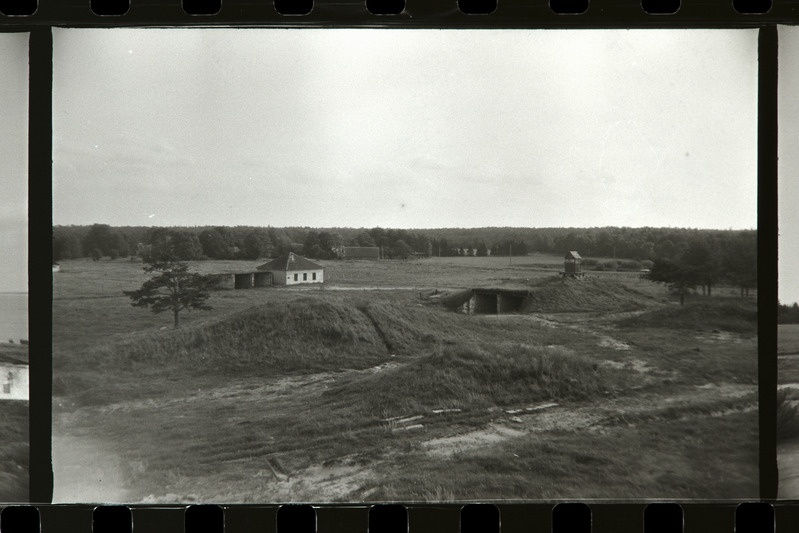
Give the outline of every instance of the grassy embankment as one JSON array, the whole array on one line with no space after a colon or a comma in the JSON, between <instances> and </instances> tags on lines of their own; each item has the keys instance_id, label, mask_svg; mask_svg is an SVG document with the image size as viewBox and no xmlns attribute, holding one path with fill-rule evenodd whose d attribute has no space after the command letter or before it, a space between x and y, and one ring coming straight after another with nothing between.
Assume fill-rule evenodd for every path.
<instances>
[{"instance_id":1,"label":"grassy embankment","mask_svg":"<svg viewBox=\"0 0 799 533\"><path fill-rule=\"evenodd\" d=\"M157 331L152 316L123 324L114 323L126 310L110 314L64 291L61 305L79 307L97 330L82 339L64 323L54 326L58 399L78 404L68 414L72 431L102 436L123 445L117 448L137 492L232 501L314 497L351 499L524 498L613 496L744 497L756 483L757 417L745 408L752 396L714 397L703 404L694 398L694 387L710 383L748 385L757 377L753 315L734 311L726 321L728 300L719 298L693 305L711 306L685 322L676 306L666 304L662 287L607 278L575 284L539 283L540 278L529 283L551 323L520 316L463 316L419 299L417 291L361 292L255 290L214 293L216 311L198 319L194 317L180 330ZM429 453L429 441L508 422L505 410L552 400L578 413L619 397L619 409L598 413L599 422L549 432L519 431L509 438L443 459ZM430 278L450 281L448 286L473 286L451 277L451 262ZM421 417L422 432L403 431L397 417ZM601 325L589 316L573 326L574 310L602 312ZM528 282L496 266L496 282ZM397 264L393 285L412 275L412 266ZM608 318L608 311L642 311L637 317ZM240 484L243 472L260 472L251 483ZM626 404L639 406L635 412L618 416ZM324 492L332 478L348 480ZM291 479L315 479L307 487ZM75 318L56 316L54 320L68 323ZM99 297L122 304L118 296Z\"/></svg>"}]
</instances>

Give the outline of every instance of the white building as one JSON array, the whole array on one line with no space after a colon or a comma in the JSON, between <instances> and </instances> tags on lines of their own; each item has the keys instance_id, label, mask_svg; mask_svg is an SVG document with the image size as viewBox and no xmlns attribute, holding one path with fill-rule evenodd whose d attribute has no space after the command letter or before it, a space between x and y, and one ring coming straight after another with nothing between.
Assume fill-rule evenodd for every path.
<instances>
[{"instance_id":1,"label":"white building","mask_svg":"<svg viewBox=\"0 0 799 533\"><path fill-rule=\"evenodd\" d=\"M27 359L20 355L14 354L0 353L0 400L28 400L29 396L29 371Z\"/></svg>"},{"instance_id":2,"label":"white building","mask_svg":"<svg viewBox=\"0 0 799 533\"><path fill-rule=\"evenodd\" d=\"M272 281L274 285L287 285L317 283L324 283L324 267L292 252L268 262L256 268L260 271L265 271L272 274Z\"/></svg>"}]
</instances>

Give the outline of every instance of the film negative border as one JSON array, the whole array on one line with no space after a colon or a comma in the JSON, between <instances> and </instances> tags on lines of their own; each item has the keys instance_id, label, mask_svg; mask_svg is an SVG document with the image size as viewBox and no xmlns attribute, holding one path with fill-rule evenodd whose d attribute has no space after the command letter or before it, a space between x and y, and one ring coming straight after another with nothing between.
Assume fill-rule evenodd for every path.
<instances>
[{"instance_id":1,"label":"film negative border","mask_svg":"<svg viewBox=\"0 0 799 533\"><path fill-rule=\"evenodd\" d=\"M676 0L539 0L351 0L340 2L332 0L267 0L256 2L244 0L165 0L150 2L138 0L73 0L62 2L51 0L0 0L0 27L62 25L86 27L150 26L307 26L316 27L349 26L418 28L556 28L605 27L750 27L765 24L790 24L799 20L799 0L714 0L710 2L684 2Z\"/></svg>"},{"instance_id":2,"label":"film negative border","mask_svg":"<svg viewBox=\"0 0 799 533\"><path fill-rule=\"evenodd\" d=\"M253 531L268 533L330 533L342 531L372 533L415 533L440 532L485 533L541 531L584 533L726 532L751 533L767 531L787 532L796 522L797 508L790 504L746 503L717 505L662 503L625 505L572 503L523 505L504 504L430 505L319 506L303 505L263 506L234 506L198 505L181 507L69 506L17 506L4 508L0 516L0 527L4 533L92 531L96 533L123 533L135 530L140 533L171 532L243 533Z\"/></svg>"},{"instance_id":3,"label":"film negative border","mask_svg":"<svg viewBox=\"0 0 799 533\"><path fill-rule=\"evenodd\" d=\"M340 3L318 2L304 19L292 18L289 22L268 3L253 7L252 3L226 1L217 16L201 19L185 14L179 2L141 6L134 0L130 9L122 18L99 18L86 9L87 2L56 7L42 1L31 17L0 17L0 30L27 31L40 26L43 31L34 31L42 45L31 47L32 63L31 78L49 86L52 69L44 54L49 25L106 26L148 25L230 25L301 26L378 25L382 27L603 27L626 26L653 27L741 27L796 22L798 2L775 2L768 14L741 15L729 9L730 2L716 2L693 8L683 5L675 16L658 17L644 13L635 2L604 7L603 2L595 1L584 15L569 17L554 14L545 2L533 7L523 2L500 2L494 14L483 17L463 15L454 2L421 2L418 8L410 2L396 20L384 15L377 19L365 9L363 2ZM799 508L789 503L751 507L755 517L751 526L737 520L740 507L733 503L723 504L689 503L682 506L684 531L761 531L769 511L778 531L787 530L786 524L796 524ZM87 531L97 513L91 506L44 506L37 507L5 508L0 523L2 531L34 531L30 528L34 508L41 531ZM644 518L646 504L590 504L592 531L648 531ZM315 531L369 530L395 531L382 526L369 527L370 510L376 507L354 505L314 507ZM460 505L420 505L407 507L407 522L404 531L464 531ZM497 507L503 531L557 530L551 504L520 505L502 504ZM224 508L224 531L279 530L278 507L231 506ZM179 531L187 527L187 507L161 508L131 507L131 521L138 531ZM32 139L42 143L31 147L31 179L49 172L48 161L40 158L50 146L40 128L49 128L48 112L41 89L32 89L31 106L41 106L31 115ZM776 182L764 180L764 176L776 175L776 159L762 158L764 149L761 145L761 209L776 197L776 192L767 190ZM776 129L775 107L761 97L761 134L766 133L766 150L776 147L776 140L769 137ZM761 89L776 94L776 67L764 63L761 47L761 68L773 69L774 77L761 75ZM31 242L49 231L47 220L37 216L31 226ZM777 268L769 255L763 254L761 276L767 276ZM761 39L761 46L776 46L776 34L769 29ZM8 512L23 513L21 526L7 525ZM761 387L761 406L773 405L773 393ZM777 367L761 359L761 379ZM770 487L761 481L761 497L774 498ZM761 474L774 470L770 459L761 464ZM762 209L760 223L770 224L772 215ZM40 301L52 295L32 293L31 300ZM41 405L44 398L40 394L37 407L49 411L50 406ZM32 455L39 455L44 449L32 445ZM765 311L771 301L766 294L762 300ZM37 323L43 334L50 323ZM41 206L31 211L43 216L45 210ZM760 323L767 330L770 313ZM214 526L210 521L202 521L204 527ZM44 499L32 493L32 501ZM771 332L763 331L767 343ZM32 477L48 475L42 471ZM773 244L766 242L769 253ZM767 419L766 427L774 427Z\"/></svg>"}]
</instances>

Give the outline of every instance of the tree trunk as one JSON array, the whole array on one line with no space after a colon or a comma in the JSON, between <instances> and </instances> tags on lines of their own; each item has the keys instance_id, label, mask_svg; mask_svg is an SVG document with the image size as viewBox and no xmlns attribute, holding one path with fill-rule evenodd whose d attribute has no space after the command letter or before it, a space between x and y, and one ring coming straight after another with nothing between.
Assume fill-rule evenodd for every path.
<instances>
[{"instance_id":1,"label":"tree trunk","mask_svg":"<svg viewBox=\"0 0 799 533\"><path fill-rule=\"evenodd\" d=\"M173 309L174 317L174 328L176 328L176 330L179 326L179 310L175 309L174 311Z\"/></svg>"},{"instance_id":2,"label":"tree trunk","mask_svg":"<svg viewBox=\"0 0 799 533\"><path fill-rule=\"evenodd\" d=\"M712 286L710 282L708 282L707 289L707 296L712 296Z\"/></svg>"}]
</instances>

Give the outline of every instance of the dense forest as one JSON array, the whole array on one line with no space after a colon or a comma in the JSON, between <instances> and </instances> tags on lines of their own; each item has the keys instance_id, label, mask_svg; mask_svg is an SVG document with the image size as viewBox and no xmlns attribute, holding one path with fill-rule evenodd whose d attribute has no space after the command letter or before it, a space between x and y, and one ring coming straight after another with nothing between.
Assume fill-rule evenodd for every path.
<instances>
[{"instance_id":1,"label":"dense forest","mask_svg":"<svg viewBox=\"0 0 799 533\"><path fill-rule=\"evenodd\" d=\"M799 304L795 303L789 306L778 302L777 323L782 324L795 324L799 323Z\"/></svg>"},{"instance_id":2,"label":"dense forest","mask_svg":"<svg viewBox=\"0 0 799 533\"><path fill-rule=\"evenodd\" d=\"M608 227L600 228L463 228L423 229L272 227L113 227L102 223L89 226L57 226L53 228L53 260L87 257L95 259L140 256L146 259L152 251L168 247L171 255L180 260L211 259L255 259L273 257L293 251L314 259L335 259L341 246L376 246L381 248L383 258L402 259L412 256L523 256L533 252L561 254L574 249L585 258L584 265L587 269L604 270L651 268L651 279L667 282L680 294L698 285L709 294L715 285L722 283L740 287L743 295L756 286L757 234L755 230L701 230L697 229Z\"/></svg>"}]
</instances>

